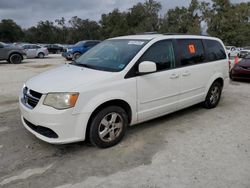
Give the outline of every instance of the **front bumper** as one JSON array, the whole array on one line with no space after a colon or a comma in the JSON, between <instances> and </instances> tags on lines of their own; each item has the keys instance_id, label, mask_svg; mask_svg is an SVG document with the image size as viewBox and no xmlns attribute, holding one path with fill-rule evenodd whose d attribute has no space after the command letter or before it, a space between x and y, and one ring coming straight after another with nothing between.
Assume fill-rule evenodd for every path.
<instances>
[{"instance_id":1,"label":"front bumper","mask_svg":"<svg viewBox=\"0 0 250 188\"><path fill-rule=\"evenodd\" d=\"M62 52L62 56L67 59L72 59L73 58L73 54L66 52Z\"/></svg>"},{"instance_id":2,"label":"front bumper","mask_svg":"<svg viewBox=\"0 0 250 188\"><path fill-rule=\"evenodd\" d=\"M51 107L45 106L41 104L45 96L43 96L35 108L31 109L24 105L20 97L19 104L21 112L21 117L24 127L28 130L38 138L46 142L56 144L61 144L74 142L81 141L85 140L85 136L86 130L87 125L90 114L72 114L73 109L61 110L57 110ZM41 127L45 129L50 130L58 136L48 136L48 134L44 134L39 131Z\"/></svg>"},{"instance_id":3,"label":"front bumper","mask_svg":"<svg viewBox=\"0 0 250 188\"><path fill-rule=\"evenodd\" d=\"M230 77L234 79L250 80L250 70L245 70L240 68L234 69L236 68L233 68L230 73Z\"/></svg>"}]
</instances>

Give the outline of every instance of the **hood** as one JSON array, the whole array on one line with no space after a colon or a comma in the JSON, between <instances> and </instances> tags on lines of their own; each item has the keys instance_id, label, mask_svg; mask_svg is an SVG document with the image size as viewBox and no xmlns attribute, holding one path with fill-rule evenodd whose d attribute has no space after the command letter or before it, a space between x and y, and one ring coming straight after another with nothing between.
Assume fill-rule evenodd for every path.
<instances>
[{"instance_id":1,"label":"hood","mask_svg":"<svg viewBox=\"0 0 250 188\"><path fill-rule=\"evenodd\" d=\"M114 73L96 70L83 67L81 67L73 65L64 65L57 68L47 71L36 76L32 78L26 82L26 86L31 89L41 93L58 92L74 92L77 87L83 85L91 85L99 81L103 81L113 76Z\"/></svg>"},{"instance_id":2,"label":"hood","mask_svg":"<svg viewBox=\"0 0 250 188\"><path fill-rule=\"evenodd\" d=\"M237 64L240 66L246 67L250 67L250 59L243 59Z\"/></svg>"}]
</instances>

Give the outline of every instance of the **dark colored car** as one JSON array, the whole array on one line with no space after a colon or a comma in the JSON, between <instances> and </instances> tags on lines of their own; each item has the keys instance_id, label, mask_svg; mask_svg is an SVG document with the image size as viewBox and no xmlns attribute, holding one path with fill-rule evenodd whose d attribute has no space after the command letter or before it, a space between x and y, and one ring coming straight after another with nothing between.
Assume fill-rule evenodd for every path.
<instances>
[{"instance_id":1,"label":"dark colored car","mask_svg":"<svg viewBox=\"0 0 250 188\"><path fill-rule=\"evenodd\" d=\"M238 63L234 65L235 66L231 69L230 74L230 78L233 80L240 80L238 79L246 80L250 80L250 54L249 54Z\"/></svg>"},{"instance_id":2,"label":"dark colored car","mask_svg":"<svg viewBox=\"0 0 250 188\"><path fill-rule=\"evenodd\" d=\"M73 60L77 59L84 53L96 45L100 43L100 41L96 40L87 40L85 41L80 41L74 45L66 49L65 50L62 54L62 56L66 58L68 60L75 59Z\"/></svg>"},{"instance_id":3,"label":"dark colored car","mask_svg":"<svg viewBox=\"0 0 250 188\"><path fill-rule=\"evenodd\" d=\"M63 46L56 44L49 44L44 46L48 49L49 53L57 54L62 52L63 50Z\"/></svg>"},{"instance_id":4,"label":"dark colored car","mask_svg":"<svg viewBox=\"0 0 250 188\"><path fill-rule=\"evenodd\" d=\"M6 60L10 63L14 64L18 64L21 63L24 58L26 58L26 54L23 48L9 44L7 44L0 42L0 60Z\"/></svg>"}]
</instances>

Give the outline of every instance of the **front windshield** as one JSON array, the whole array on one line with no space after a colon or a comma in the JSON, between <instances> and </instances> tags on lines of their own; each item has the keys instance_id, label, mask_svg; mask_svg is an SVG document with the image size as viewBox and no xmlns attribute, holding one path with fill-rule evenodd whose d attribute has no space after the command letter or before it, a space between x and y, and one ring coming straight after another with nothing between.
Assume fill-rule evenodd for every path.
<instances>
[{"instance_id":1,"label":"front windshield","mask_svg":"<svg viewBox=\"0 0 250 188\"><path fill-rule=\"evenodd\" d=\"M87 67L99 70L109 71L113 72L117 72L120 71L126 67L126 66L132 59L145 45L148 41L149 40L138 40L118 39L114 39L110 40L107 40L97 45L88 51L79 58L76 61L77 64L84 65Z\"/></svg>"}]
</instances>

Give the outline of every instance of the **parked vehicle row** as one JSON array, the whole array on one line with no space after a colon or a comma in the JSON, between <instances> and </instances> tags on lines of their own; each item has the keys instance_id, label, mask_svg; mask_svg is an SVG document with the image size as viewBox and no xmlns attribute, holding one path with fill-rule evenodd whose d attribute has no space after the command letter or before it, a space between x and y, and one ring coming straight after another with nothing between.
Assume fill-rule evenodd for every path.
<instances>
[{"instance_id":1,"label":"parked vehicle row","mask_svg":"<svg viewBox=\"0 0 250 188\"><path fill-rule=\"evenodd\" d=\"M237 56L241 58L246 57L249 53L250 55L250 47L236 48L238 47L232 46L226 46L227 52L229 58L231 57L235 57Z\"/></svg>"},{"instance_id":2,"label":"parked vehicle row","mask_svg":"<svg viewBox=\"0 0 250 188\"><path fill-rule=\"evenodd\" d=\"M21 44L23 45L19 45L25 50L27 57L28 58L44 58L44 57L49 55L49 53L47 49L47 48L39 46L40 45L30 44Z\"/></svg>"},{"instance_id":3,"label":"parked vehicle row","mask_svg":"<svg viewBox=\"0 0 250 188\"><path fill-rule=\"evenodd\" d=\"M153 35L140 35L126 36L109 39L97 45L72 62L36 76L25 83L19 101L20 105L22 122L26 129L42 140L54 144L82 141L88 138L93 145L103 148L115 145L123 138L129 125L134 125L187 107L201 102L207 108L215 108L219 103L222 91L229 83L229 61L223 42L216 38L203 36L181 35L169 35L155 34ZM86 48L83 43L81 46Z\"/></svg>"}]
</instances>

